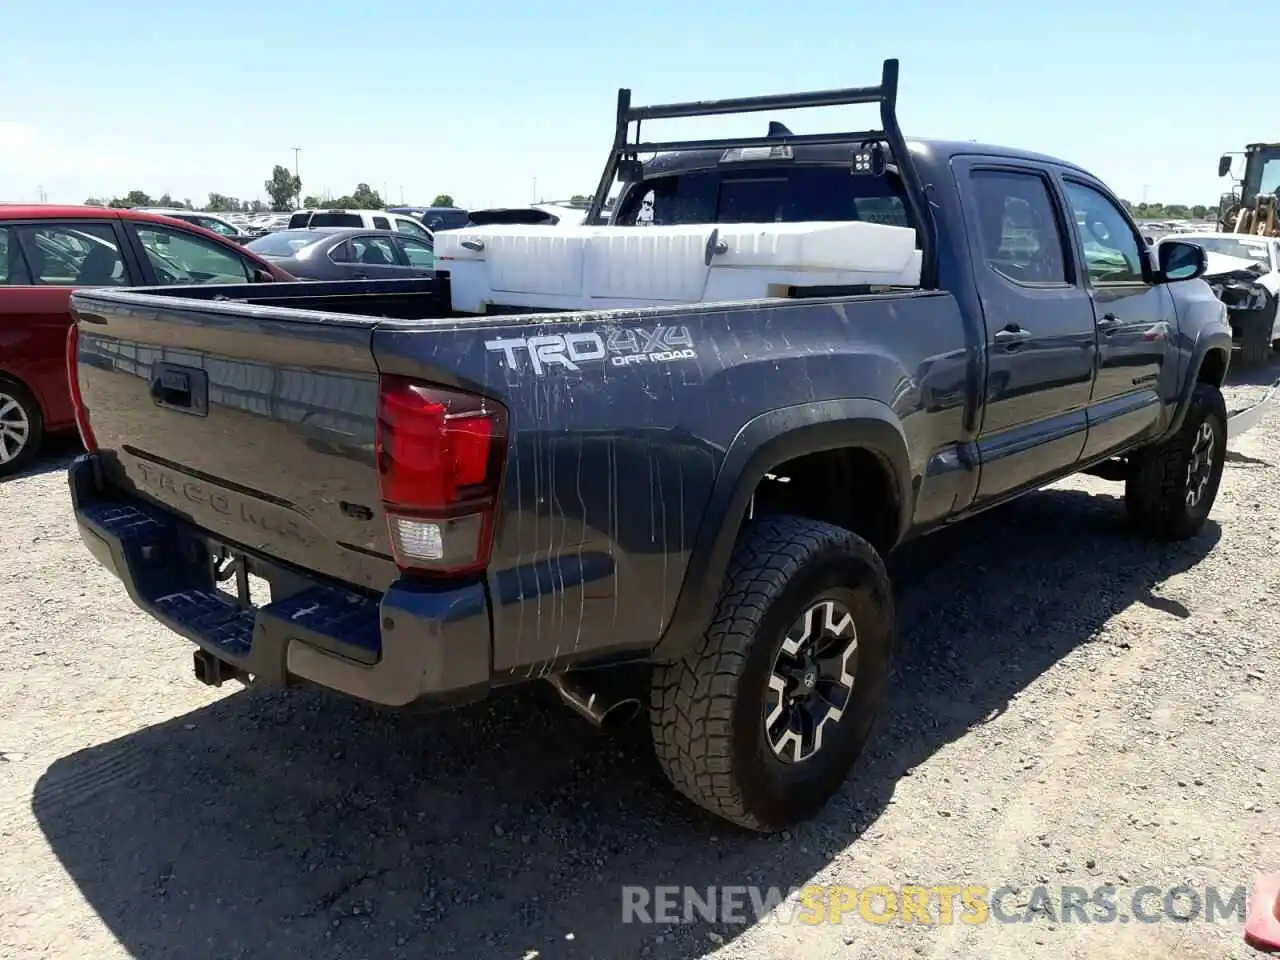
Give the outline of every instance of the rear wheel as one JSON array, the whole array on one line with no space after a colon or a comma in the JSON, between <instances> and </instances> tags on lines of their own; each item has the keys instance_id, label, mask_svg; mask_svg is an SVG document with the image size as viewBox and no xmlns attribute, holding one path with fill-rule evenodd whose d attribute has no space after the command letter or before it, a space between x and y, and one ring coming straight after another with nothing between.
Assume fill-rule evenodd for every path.
<instances>
[{"instance_id":1,"label":"rear wheel","mask_svg":"<svg viewBox=\"0 0 1280 960\"><path fill-rule=\"evenodd\" d=\"M23 387L10 381L0 380L0 476L15 473L25 468L38 452L43 437L43 421L39 407L29 392Z\"/></svg>"},{"instance_id":2,"label":"rear wheel","mask_svg":"<svg viewBox=\"0 0 1280 960\"><path fill-rule=\"evenodd\" d=\"M1155 539L1169 541L1186 539L1198 533L1205 523L1215 501L1225 463L1227 436L1227 419L1225 402L1219 389L1210 384L1196 384L1186 417L1177 433L1157 445L1140 450L1132 457L1130 474L1126 482L1125 501L1130 519L1141 532Z\"/></svg>"},{"instance_id":3,"label":"rear wheel","mask_svg":"<svg viewBox=\"0 0 1280 960\"><path fill-rule=\"evenodd\" d=\"M650 717L658 760L675 787L697 804L738 825L758 831L776 830L816 814L843 782L866 741L887 686L894 638L894 609L889 581L880 557L865 540L842 528L801 518L775 517L749 523L738 540L713 623L696 649L679 662L660 665L653 672Z\"/></svg>"}]
</instances>

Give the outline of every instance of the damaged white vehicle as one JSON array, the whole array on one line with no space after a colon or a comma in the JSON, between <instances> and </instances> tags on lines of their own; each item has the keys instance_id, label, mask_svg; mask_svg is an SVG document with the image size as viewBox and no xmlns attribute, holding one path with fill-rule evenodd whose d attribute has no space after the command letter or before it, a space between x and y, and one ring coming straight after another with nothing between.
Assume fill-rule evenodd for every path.
<instances>
[{"instance_id":1,"label":"damaged white vehicle","mask_svg":"<svg viewBox=\"0 0 1280 960\"><path fill-rule=\"evenodd\" d=\"M1208 266L1203 278L1227 307L1234 341L1240 344L1242 363L1249 366L1265 363L1273 346L1280 351L1280 320L1277 316L1277 304L1280 299L1280 239L1243 234L1205 232L1177 234L1177 239L1198 244L1206 251Z\"/></svg>"}]
</instances>

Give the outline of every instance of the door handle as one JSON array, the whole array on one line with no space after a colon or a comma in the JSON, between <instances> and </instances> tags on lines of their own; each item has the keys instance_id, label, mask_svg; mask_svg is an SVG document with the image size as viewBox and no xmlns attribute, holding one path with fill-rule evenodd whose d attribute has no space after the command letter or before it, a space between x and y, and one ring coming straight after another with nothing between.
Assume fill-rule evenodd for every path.
<instances>
[{"instance_id":1,"label":"door handle","mask_svg":"<svg viewBox=\"0 0 1280 960\"><path fill-rule=\"evenodd\" d=\"M1032 334L1028 331L1015 324L1011 324L995 333L993 339L998 344L1013 345L1027 341L1032 338Z\"/></svg>"},{"instance_id":2,"label":"door handle","mask_svg":"<svg viewBox=\"0 0 1280 960\"><path fill-rule=\"evenodd\" d=\"M1098 329L1104 333L1111 333L1117 328L1122 325L1122 321L1113 314L1109 313L1098 319L1096 325Z\"/></svg>"}]
</instances>

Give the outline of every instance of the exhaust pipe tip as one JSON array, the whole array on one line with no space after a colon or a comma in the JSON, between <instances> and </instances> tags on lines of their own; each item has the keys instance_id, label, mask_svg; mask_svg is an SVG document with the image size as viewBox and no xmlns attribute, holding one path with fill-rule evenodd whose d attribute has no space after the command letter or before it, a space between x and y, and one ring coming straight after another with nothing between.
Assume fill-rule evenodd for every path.
<instances>
[{"instance_id":1,"label":"exhaust pipe tip","mask_svg":"<svg viewBox=\"0 0 1280 960\"><path fill-rule=\"evenodd\" d=\"M631 722L640 714L642 705L638 699L630 698L617 702L604 713L600 724L603 728L612 729L617 729Z\"/></svg>"},{"instance_id":2,"label":"exhaust pipe tip","mask_svg":"<svg viewBox=\"0 0 1280 960\"><path fill-rule=\"evenodd\" d=\"M634 719L642 709L641 701L634 696L610 694L601 682L600 688L587 684L579 675L555 674L548 678L567 705L597 727L607 729L617 729Z\"/></svg>"}]
</instances>

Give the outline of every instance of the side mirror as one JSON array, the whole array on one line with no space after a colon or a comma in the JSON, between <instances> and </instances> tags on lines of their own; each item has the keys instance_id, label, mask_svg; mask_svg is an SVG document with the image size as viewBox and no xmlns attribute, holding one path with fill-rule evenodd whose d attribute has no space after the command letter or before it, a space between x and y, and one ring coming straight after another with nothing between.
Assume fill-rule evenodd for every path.
<instances>
[{"instance_id":1,"label":"side mirror","mask_svg":"<svg viewBox=\"0 0 1280 960\"><path fill-rule=\"evenodd\" d=\"M1170 239L1162 242L1156 247L1160 275L1164 282L1178 282L1196 279L1204 274L1207 268L1207 258L1203 248L1192 242Z\"/></svg>"},{"instance_id":2,"label":"side mirror","mask_svg":"<svg viewBox=\"0 0 1280 960\"><path fill-rule=\"evenodd\" d=\"M264 283L276 282L275 277L268 271L260 267L253 270L253 282Z\"/></svg>"},{"instance_id":3,"label":"side mirror","mask_svg":"<svg viewBox=\"0 0 1280 960\"><path fill-rule=\"evenodd\" d=\"M1229 174L1231 167L1231 157L1228 155L1224 155L1220 157L1218 168L1218 176L1223 177Z\"/></svg>"}]
</instances>

